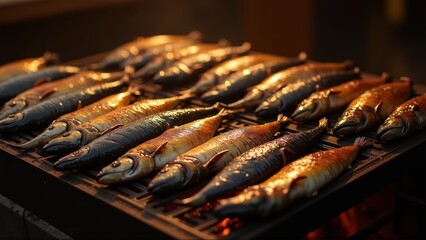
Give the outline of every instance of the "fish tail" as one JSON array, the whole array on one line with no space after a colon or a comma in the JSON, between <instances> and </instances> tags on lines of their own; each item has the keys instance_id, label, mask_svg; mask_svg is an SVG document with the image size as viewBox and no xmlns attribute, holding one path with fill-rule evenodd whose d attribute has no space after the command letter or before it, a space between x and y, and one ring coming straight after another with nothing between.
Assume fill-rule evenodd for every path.
<instances>
[{"instance_id":1,"label":"fish tail","mask_svg":"<svg viewBox=\"0 0 426 240\"><path fill-rule=\"evenodd\" d=\"M365 137L357 137L354 142L354 145L356 145L361 148L365 148L373 145L374 143L374 141L370 140Z\"/></svg>"},{"instance_id":2,"label":"fish tail","mask_svg":"<svg viewBox=\"0 0 426 240\"><path fill-rule=\"evenodd\" d=\"M322 127L327 127L328 123L328 119L324 117L325 118L320 119L319 122L319 126Z\"/></svg>"},{"instance_id":3,"label":"fish tail","mask_svg":"<svg viewBox=\"0 0 426 240\"><path fill-rule=\"evenodd\" d=\"M292 119L288 117L283 114L278 114L277 119L276 121L282 124L285 124L292 121Z\"/></svg>"}]
</instances>

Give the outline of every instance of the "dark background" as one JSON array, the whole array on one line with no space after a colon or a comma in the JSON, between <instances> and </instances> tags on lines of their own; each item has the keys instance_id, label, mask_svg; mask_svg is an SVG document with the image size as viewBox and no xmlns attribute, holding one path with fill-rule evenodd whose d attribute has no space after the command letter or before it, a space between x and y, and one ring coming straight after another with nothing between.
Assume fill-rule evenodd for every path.
<instances>
[{"instance_id":1,"label":"dark background","mask_svg":"<svg viewBox=\"0 0 426 240\"><path fill-rule=\"evenodd\" d=\"M187 0L183 1L163 0L94 0L90 1L76 0L45 0L43 1L20 1L20 3L0 3L0 64L10 61L31 56L37 56L48 50L58 52L64 61L80 58L89 55L110 50L120 44L134 39L138 36L148 36L158 34L185 34L193 30L199 30L205 35L204 40L210 42L225 38L236 44L246 41L251 42L254 50L290 56L306 51L310 59L325 61L337 61L352 58L364 71L379 74L384 71L390 72L394 77L409 76L417 83L426 83L425 64L426 53L425 24L425 1L413 0L379 0L375 1L357 0L340 1L336 0L320 1L309 0L291 1L267 0L263 1L247 0Z\"/></svg>"}]
</instances>

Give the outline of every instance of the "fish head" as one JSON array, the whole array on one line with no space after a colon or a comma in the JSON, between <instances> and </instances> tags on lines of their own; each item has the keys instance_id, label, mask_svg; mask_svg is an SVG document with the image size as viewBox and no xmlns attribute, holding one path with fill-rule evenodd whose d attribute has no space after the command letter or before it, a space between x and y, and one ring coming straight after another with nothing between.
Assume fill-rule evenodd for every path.
<instances>
[{"instance_id":1,"label":"fish head","mask_svg":"<svg viewBox=\"0 0 426 240\"><path fill-rule=\"evenodd\" d=\"M171 164L167 164L151 181L148 186L148 191L154 194L167 194L182 189L186 181L185 171L185 167L180 164L173 163Z\"/></svg>"},{"instance_id":2,"label":"fish head","mask_svg":"<svg viewBox=\"0 0 426 240\"><path fill-rule=\"evenodd\" d=\"M63 171L66 170L74 170L78 168L84 167L84 164L81 164L81 159L84 159L84 156L88 155L90 151L89 147L84 146L80 148L80 149L65 156L56 161L53 166L55 170Z\"/></svg>"},{"instance_id":3,"label":"fish head","mask_svg":"<svg viewBox=\"0 0 426 240\"><path fill-rule=\"evenodd\" d=\"M280 110L283 109L283 104L281 100L280 102L280 99L272 97L270 100L272 101L266 101L264 102L256 108L255 113L257 116L264 117L275 115L282 111Z\"/></svg>"},{"instance_id":4,"label":"fish head","mask_svg":"<svg viewBox=\"0 0 426 240\"><path fill-rule=\"evenodd\" d=\"M69 152L73 150L75 150L80 146L82 145L83 137L83 135L81 131L77 130L67 132L63 133L60 137L55 138L48 142L42 149L43 152L49 154L60 154L64 152Z\"/></svg>"},{"instance_id":5,"label":"fish head","mask_svg":"<svg viewBox=\"0 0 426 240\"><path fill-rule=\"evenodd\" d=\"M27 98L16 98L4 104L3 108L0 114L0 118L2 118L6 117L11 114L19 112L26 108L28 105L26 99Z\"/></svg>"},{"instance_id":6,"label":"fish head","mask_svg":"<svg viewBox=\"0 0 426 240\"><path fill-rule=\"evenodd\" d=\"M8 116L1 120L0 121L0 126L7 126L7 125L15 123L20 121L24 119L25 117L25 113L23 112L19 112L17 113L9 114Z\"/></svg>"},{"instance_id":7,"label":"fish head","mask_svg":"<svg viewBox=\"0 0 426 240\"><path fill-rule=\"evenodd\" d=\"M177 82L184 78L187 74L186 71L182 70L183 67L177 66L171 66L163 70L159 71L153 78L153 81L156 83L160 83L160 84ZM186 65L184 69L188 68L186 67ZM187 70L188 72L191 70Z\"/></svg>"},{"instance_id":8,"label":"fish head","mask_svg":"<svg viewBox=\"0 0 426 240\"><path fill-rule=\"evenodd\" d=\"M135 158L132 155L126 154L105 167L97 174L98 182L104 184L108 184L122 182L136 179L147 175L153 171L154 165L153 166L154 161L152 157L148 155L146 156Z\"/></svg>"},{"instance_id":9,"label":"fish head","mask_svg":"<svg viewBox=\"0 0 426 240\"><path fill-rule=\"evenodd\" d=\"M315 116L323 115L326 111L321 111L326 109L326 103L323 101L319 101L316 99L310 99L302 102L296 109L292 115L292 118L297 121L301 121L311 119Z\"/></svg>"},{"instance_id":10,"label":"fish head","mask_svg":"<svg viewBox=\"0 0 426 240\"><path fill-rule=\"evenodd\" d=\"M333 129L333 133L337 135L346 135L351 134L362 131L375 124L376 114L372 111L357 109L353 109L355 110L345 111L342 116L338 121Z\"/></svg>"},{"instance_id":11,"label":"fish head","mask_svg":"<svg viewBox=\"0 0 426 240\"><path fill-rule=\"evenodd\" d=\"M386 120L379 128L377 132L377 138L382 142L386 142L407 134L408 134L408 130L410 125L410 123L408 119L402 116L393 116L386 119Z\"/></svg>"}]
</instances>

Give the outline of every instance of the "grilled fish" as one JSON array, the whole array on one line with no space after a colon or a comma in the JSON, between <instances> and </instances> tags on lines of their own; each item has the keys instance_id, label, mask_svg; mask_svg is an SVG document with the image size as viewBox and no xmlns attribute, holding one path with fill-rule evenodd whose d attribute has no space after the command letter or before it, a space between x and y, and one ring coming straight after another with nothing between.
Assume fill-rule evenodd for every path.
<instances>
[{"instance_id":1,"label":"grilled fish","mask_svg":"<svg viewBox=\"0 0 426 240\"><path fill-rule=\"evenodd\" d=\"M361 148L369 146L373 142L360 138L356 138L354 145L328 150L313 153L305 156L285 166L277 173L265 181L257 185L251 186L246 189L241 193L231 198L220 200L218 205L214 210L217 215L222 216L249 216L264 217L277 213L293 202L302 198L316 195L317 191L330 182L346 169L351 166Z\"/></svg>"},{"instance_id":2,"label":"grilled fish","mask_svg":"<svg viewBox=\"0 0 426 240\"><path fill-rule=\"evenodd\" d=\"M259 63L270 62L275 62L287 60L290 62L294 61L294 65L298 65L304 63L306 60L306 53L302 53L295 59L289 59L273 55L267 54L254 54L243 56L228 60L214 67L201 75L197 83L192 87L185 92L187 93L196 94L200 94L205 92L209 90L215 86L221 84L225 81L226 77L238 71L241 71L249 67Z\"/></svg>"},{"instance_id":3,"label":"grilled fish","mask_svg":"<svg viewBox=\"0 0 426 240\"><path fill-rule=\"evenodd\" d=\"M219 63L231 58L248 53L251 47L250 43L245 43L240 46L233 46L210 50L186 57L179 60L174 63L169 67L159 72L152 78L155 83L163 84L181 82L185 81L199 75Z\"/></svg>"},{"instance_id":4,"label":"grilled fish","mask_svg":"<svg viewBox=\"0 0 426 240\"><path fill-rule=\"evenodd\" d=\"M398 106L379 128L377 133L377 137L381 142L385 142L400 138L409 135L415 131L417 131L426 127L426 93L409 100Z\"/></svg>"},{"instance_id":5,"label":"grilled fish","mask_svg":"<svg viewBox=\"0 0 426 240\"><path fill-rule=\"evenodd\" d=\"M109 184L114 183L132 180L146 176L156 170L159 170L176 157L212 138L227 112L221 112L214 116L198 120L173 128L167 130L159 136L145 142L130 150L118 159L100 171L98 175L98 182L105 184Z\"/></svg>"},{"instance_id":6,"label":"grilled fish","mask_svg":"<svg viewBox=\"0 0 426 240\"><path fill-rule=\"evenodd\" d=\"M12 77L0 82L0 105L1 105L8 100L14 97L18 94L37 85L42 82L46 82L51 80L55 80L69 76L74 74L80 71L80 69L76 67L70 66L50 66L52 67L47 67L35 72L24 74L19 75Z\"/></svg>"},{"instance_id":7,"label":"grilled fish","mask_svg":"<svg viewBox=\"0 0 426 240\"><path fill-rule=\"evenodd\" d=\"M15 114L12 114L0 121L0 132L10 132L23 131L42 127L50 123L55 119L62 115L75 110L82 105L87 105L111 94L119 92L125 85L126 87L129 81L118 81L97 85L84 90L80 90L56 97L33 106Z\"/></svg>"},{"instance_id":8,"label":"grilled fish","mask_svg":"<svg viewBox=\"0 0 426 240\"><path fill-rule=\"evenodd\" d=\"M58 62L58 55L48 52L47 52L41 57L24 59L16 61L0 66L0 82L9 78L22 74L30 73L38 71L48 65Z\"/></svg>"},{"instance_id":9,"label":"grilled fish","mask_svg":"<svg viewBox=\"0 0 426 240\"><path fill-rule=\"evenodd\" d=\"M108 132L116 128L130 123L147 116L175 108L179 103L191 96L183 96L179 97L175 97L160 99L148 99L142 100L125 107L115 110L111 112L95 118L78 126L71 131L65 133L61 136L54 139L44 146L42 150L47 154L64 154L73 151Z\"/></svg>"},{"instance_id":10,"label":"grilled fish","mask_svg":"<svg viewBox=\"0 0 426 240\"><path fill-rule=\"evenodd\" d=\"M19 112L26 108L37 104L42 101L56 97L76 90L80 90L104 82L114 81L123 77L123 73L119 72L115 73L105 73L89 71L85 71L63 79L33 87L21 93L14 98L5 103L0 112L0 119L4 118L10 114Z\"/></svg>"},{"instance_id":11,"label":"grilled fish","mask_svg":"<svg viewBox=\"0 0 426 240\"><path fill-rule=\"evenodd\" d=\"M148 191L154 194L163 194L172 192L194 184L195 183L220 170L235 157L246 151L271 139L282 123L287 121L287 118L280 115L277 121L272 122L260 125L249 126L228 131L213 138L201 145L179 156L165 166L152 180L148 186Z\"/></svg>"},{"instance_id":12,"label":"grilled fish","mask_svg":"<svg viewBox=\"0 0 426 240\"><path fill-rule=\"evenodd\" d=\"M202 35L198 32L192 32L187 35L158 35L144 38L140 37L133 41L124 44L120 46L115 49L110 53L100 62L95 66L96 70L108 68L115 67L125 60L142 53L146 51L147 49L177 41L188 39L199 39Z\"/></svg>"},{"instance_id":13,"label":"grilled fish","mask_svg":"<svg viewBox=\"0 0 426 240\"><path fill-rule=\"evenodd\" d=\"M102 165L107 164L116 159L132 148L148 140L158 136L171 127L187 123L210 115L215 114L219 111L218 104L212 107L202 108L193 108L173 110L151 115L116 129L94 140L88 144L82 147L78 150L60 159L54 163L55 170L68 170L79 169L97 165Z\"/></svg>"},{"instance_id":14,"label":"grilled fish","mask_svg":"<svg viewBox=\"0 0 426 240\"><path fill-rule=\"evenodd\" d=\"M353 65L352 61L346 61L339 63L310 63L302 65L289 68L274 74L263 80L262 82L251 88L249 92L241 99L233 103L228 105L228 107L233 109L238 108L249 108L258 106L262 102L267 98L280 89L288 84L296 81L300 79L306 79L310 77L314 76L320 73L345 69L352 67Z\"/></svg>"},{"instance_id":15,"label":"grilled fish","mask_svg":"<svg viewBox=\"0 0 426 240\"><path fill-rule=\"evenodd\" d=\"M223 83L221 83L212 89L203 94L201 98L204 102L208 102L210 103L219 101L223 102L223 101L231 98L240 95L245 92L246 89L259 83L268 76L279 71L293 66L302 64L303 60L297 58L293 59L289 59L278 61L259 63L242 70L234 73L226 77Z\"/></svg>"},{"instance_id":16,"label":"grilled fish","mask_svg":"<svg viewBox=\"0 0 426 240\"><path fill-rule=\"evenodd\" d=\"M152 76L156 74L161 70L165 69L170 66L174 62L183 58L206 51L223 47L227 45L227 43L221 43L217 44L198 44L184 48L175 50L171 52L163 53L165 54L155 57L154 59L138 70L133 74L133 77L145 77Z\"/></svg>"},{"instance_id":17,"label":"grilled fish","mask_svg":"<svg viewBox=\"0 0 426 240\"><path fill-rule=\"evenodd\" d=\"M365 130L376 124L383 122L393 111L398 106L408 99L411 93L411 81L408 80L404 81L384 84L367 91L352 101L348 107L339 119L332 132L337 135L344 135L351 134Z\"/></svg>"},{"instance_id":18,"label":"grilled fish","mask_svg":"<svg viewBox=\"0 0 426 240\"><path fill-rule=\"evenodd\" d=\"M250 185L256 184L271 176L279 170L286 164L304 155L321 136L326 129L327 125L327 119L322 119L316 128L302 132L289 134L277 139L268 142L253 148L241 154L234 159L222 170L202 189L197 193L191 197L176 203L194 206L198 206L214 199L226 196L239 191Z\"/></svg>"},{"instance_id":19,"label":"grilled fish","mask_svg":"<svg viewBox=\"0 0 426 240\"><path fill-rule=\"evenodd\" d=\"M125 92L116 94L109 96L87 106L70 113L63 115L54 121L40 134L38 136L27 142L19 145L12 145L23 149L29 149L42 146L47 143L54 138L59 136L64 133L73 129L77 126L94 118L102 115L127 105L130 103L133 94L130 90Z\"/></svg>"},{"instance_id":20,"label":"grilled fish","mask_svg":"<svg viewBox=\"0 0 426 240\"><path fill-rule=\"evenodd\" d=\"M339 71L323 73L319 74L308 79L299 80L293 83L289 84L278 91L259 105L255 111L255 114L262 117L269 116L283 112L287 112L316 90L318 86L322 88L326 88L354 79L359 78L359 69L348 71Z\"/></svg>"},{"instance_id":21,"label":"grilled fish","mask_svg":"<svg viewBox=\"0 0 426 240\"><path fill-rule=\"evenodd\" d=\"M340 109L367 90L385 83L390 79L389 75L383 73L383 77L375 77L358 80L354 80L331 88L315 92L297 106L292 116L293 119L297 121L306 121L322 117L329 113L333 112Z\"/></svg>"}]
</instances>

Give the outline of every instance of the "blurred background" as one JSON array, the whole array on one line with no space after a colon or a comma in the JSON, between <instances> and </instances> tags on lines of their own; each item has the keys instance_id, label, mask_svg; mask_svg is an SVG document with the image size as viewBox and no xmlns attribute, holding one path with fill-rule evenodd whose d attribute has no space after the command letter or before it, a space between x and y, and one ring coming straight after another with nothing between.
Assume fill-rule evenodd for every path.
<instances>
[{"instance_id":1,"label":"blurred background","mask_svg":"<svg viewBox=\"0 0 426 240\"><path fill-rule=\"evenodd\" d=\"M200 30L205 36L204 41L213 42L225 37L235 44L247 41L251 42L254 50L290 56L306 51L310 59L325 61L333 61L352 59L365 71L379 74L386 71L397 77L402 76L409 76L417 83L426 83L425 68L426 49L425 28L425 1L411 0L379 0L375 1L357 0L337 1L339 0L319 1L310 0L296 1L267 0L263 1L247 0L186 0L182 1L162 0L72 0L45 0L39 1L17 0L0 0L0 64L25 57L41 55L45 50L58 52L64 61L75 59L109 50L138 36L148 36L158 34L184 34L194 30Z\"/></svg>"}]
</instances>

